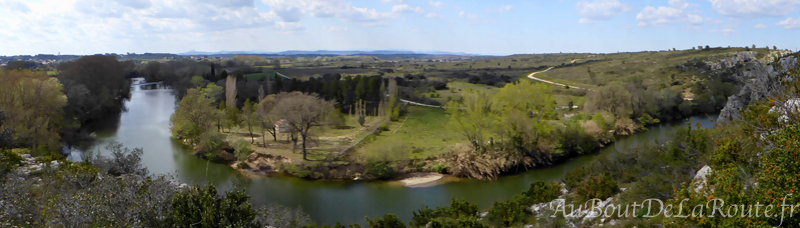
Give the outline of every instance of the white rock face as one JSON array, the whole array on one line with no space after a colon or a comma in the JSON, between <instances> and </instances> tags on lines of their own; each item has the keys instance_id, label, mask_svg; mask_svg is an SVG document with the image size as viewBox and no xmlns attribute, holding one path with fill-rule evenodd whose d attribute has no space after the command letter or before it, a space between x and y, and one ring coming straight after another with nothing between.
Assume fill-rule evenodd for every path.
<instances>
[{"instance_id":1,"label":"white rock face","mask_svg":"<svg viewBox=\"0 0 800 228\"><path fill-rule=\"evenodd\" d=\"M713 172L712 168L710 166L706 165L699 170L694 177L692 181L692 185L694 186L694 190L697 194L698 193L704 189L706 187L708 179L707 176Z\"/></svg>"}]
</instances>

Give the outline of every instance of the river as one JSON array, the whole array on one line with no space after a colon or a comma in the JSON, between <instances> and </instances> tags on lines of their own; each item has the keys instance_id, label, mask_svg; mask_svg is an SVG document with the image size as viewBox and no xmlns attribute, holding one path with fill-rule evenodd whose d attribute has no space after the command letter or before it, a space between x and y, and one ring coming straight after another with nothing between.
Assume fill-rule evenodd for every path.
<instances>
[{"instance_id":1,"label":"river","mask_svg":"<svg viewBox=\"0 0 800 228\"><path fill-rule=\"evenodd\" d=\"M237 171L225 165L210 163L191 154L191 149L170 138L169 119L175 108L175 100L170 89L144 89L134 86L130 100L126 102L127 111L118 116L94 124L89 128L97 134L98 140L87 148L101 151L110 141L119 141L129 148L140 147L145 151L141 161L152 174L173 174L178 181L190 184L203 184L209 182L224 190L231 189L236 180L245 179L244 185L255 205L274 203L294 207L300 206L318 224L332 224L340 221L344 224L365 223L364 217L395 213L405 221L409 221L413 212L425 205L432 207L449 205L451 198L465 199L478 204L482 210L488 209L494 202L509 199L514 195L527 189L530 183L537 181L558 181L569 171L593 161L599 157L632 148L639 144L665 138L676 128L686 126L682 121L653 126L647 131L630 136L618 137L617 142L603 149L597 154L579 157L552 167L535 169L516 175L502 177L494 181L484 181L461 179L430 187L409 188L390 182L317 181L285 176L247 180ZM714 125L708 117L699 116L692 119L696 122L702 122L704 128Z\"/></svg>"}]
</instances>

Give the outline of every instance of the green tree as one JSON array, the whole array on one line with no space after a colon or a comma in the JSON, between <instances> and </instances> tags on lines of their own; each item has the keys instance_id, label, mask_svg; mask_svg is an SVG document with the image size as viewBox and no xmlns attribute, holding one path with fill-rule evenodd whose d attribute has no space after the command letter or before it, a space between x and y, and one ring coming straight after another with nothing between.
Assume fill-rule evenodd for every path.
<instances>
[{"instance_id":1,"label":"green tree","mask_svg":"<svg viewBox=\"0 0 800 228\"><path fill-rule=\"evenodd\" d=\"M480 151L484 151L486 142L485 137L489 135L492 129L495 119L491 112L491 100L487 95L478 91L468 90L462 93L462 102L454 101L449 102L445 107L450 119L448 127L462 134L472 144L474 148Z\"/></svg>"},{"instance_id":2,"label":"green tree","mask_svg":"<svg viewBox=\"0 0 800 228\"><path fill-rule=\"evenodd\" d=\"M55 148L58 144L60 137L58 133L63 113L63 109L68 103L67 98L62 92L62 85L58 79L50 77L42 72L35 72L28 70L14 70L10 71L0 70L0 109L5 111L6 120L0 127L0 132L10 132L13 139L16 143L26 146L36 147L41 145Z\"/></svg>"},{"instance_id":3,"label":"green tree","mask_svg":"<svg viewBox=\"0 0 800 228\"><path fill-rule=\"evenodd\" d=\"M266 147L266 137L265 132L269 132L273 136L273 140L277 142L277 135L275 123L279 120L273 110L276 104L276 95L272 94L267 96L261 100L257 107L256 116L260 124L260 128L262 131L262 142Z\"/></svg>"},{"instance_id":4,"label":"green tree","mask_svg":"<svg viewBox=\"0 0 800 228\"><path fill-rule=\"evenodd\" d=\"M554 128L547 120L549 117L554 115L555 98L551 95L552 87L548 85L540 83L534 83L529 80L524 80L513 84L509 84L500 89L493 99L494 103L493 108L498 118L497 131L502 132L503 139L509 139L512 143L512 148L524 148L525 152L536 150L542 138L544 138L552 132Z\"/></svg>"},{"instance_id":5,"label":"green tree","mask_svg":"<svg viewBox=\"0 0 800 228\"><path fill-rule=\"evenodd\" d=\"M183 99L178 103L178 107L170 119L172 130L175 134L180 135L195 141L204 133L210 129L213 125L214 121L217 117L217 111L212 105L212 101L197 89L189 89Z\"/></svg>"}]
</instances>

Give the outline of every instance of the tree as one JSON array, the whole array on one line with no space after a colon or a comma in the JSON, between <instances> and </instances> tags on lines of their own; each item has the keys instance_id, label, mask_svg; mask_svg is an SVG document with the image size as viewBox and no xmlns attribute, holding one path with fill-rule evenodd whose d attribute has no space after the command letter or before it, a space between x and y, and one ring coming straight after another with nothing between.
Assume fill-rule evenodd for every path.
<instances>
[{"instance_id":1,"label":"tree","mask_svg":"<svg viewBox=\"0 0 800 228\"><path fill-rule=\"evenodd\" d=\"M106 113L118 112L122 110L122 98L129 97L130 93L130 87L128 82L124 77L123 65L114 56L98 55L81 57L75 61L62 64L63 71L59 79L64 84L64 88L67 96L69 97L67 109L70 113L75 115L81 123L93 119L102 118Z\"/></svg>"},{"instance_id":2,"label":"tree","mask_svg":"<svg viewBox=\"0 0 800 228\"><path fill-rule=\"evenodd\" d=\"M275 124L278 120L273 112L273 108L275 107L276 103L276 95L273 94L266 97L259 102L257 106L256 116L260 123L260 126L262 130L262 142L266 148L265 131L268 132L273 136L273 140L277 141Z\"/></svg>"},{"instance_id":3,"label":"tree","mask_svg":"<svg viewBox=\"0 0 800 228\"><path fill-rule=\"evenodd\" d=\"M448 126L453 130L458 132L465 136L475 149L481 151L485 151L485 138L490 132L495 117L491 114L491 101L487 94L476 91L468 90L462 93L463 102L450 101L445 107L450 119Z\"/></svg>"},{"instance_id":4,"label":"tree","mask_svg":"<svg viewBox=\"0 0 800 228\"><path fill-rule=\"evenodd\" d=\"M271 61L274 68L274 69L278 70L276 69L281 69L281 61L278 59L272 59L272 61Z\"/></svg>"},{"instance_id":5,"label":"tree","mask_svg":"<svg viewBox=\"0 0 800 228\"><path fill-rule=\"evenodd\" d=\"M615 83L599 88L598 90L591 93L586 104L588 110L603 111L607 111L613 114L617 117L629 117L632 111L631 108L631 94L627 89L620 84Z\"/></svg>"},{"instance_id":6,"label":"tree","mask_svg":"<svg viewBox=\"0 0 800 228\"><path fill-rule=\"evenodd\" d=\"M501 131L504 139L509 139L512 143L513 148L526 152L530 152L536 150L539 144L540 140L544 136L548 135L555 129L545 120L554 113L555 99L550 93L552 92L552 87L548 85L540 83L534 83L528 79L504 86L495 96L493 109L498 117L498 123L499 131Z\"/></svg>"},{"instance_id":7,"label":"tree","mask_svg":"<svg viewBox=\"0 0 800 228\"><path fill-rule=\"evenodd\" d=\"M211 128L218 112L212 105L212 101L198 90L193 88L188 90L186 96L178 103L178 107L170 119L172 130L175 134L184 136L195 141L204 133Z\"/></svg>"},{"instance_id":8,"label":"tree","mask_svg":"<svg viewBox=\"0 0 800 228\"><path fill-rule=\"evenodd\" d=\"M286 121L286 124L294 131L300 134L302 138L303 159L307 161L307 143L310 138L311 133L310 131L312 127L321 125L325 123L328 112L333 112L334 104L321 98L313 94L306 94L299 92L280 94L279 98L274 109L275 113Z\"/></svg>"},{"instance_id":9,"label":"tree","mask_svg":"<svg viewBox=\"0 0 800 228\"><path fill-rule=\"evenodd\" d=\"M247 127L251 137L251 143L254 143L254 135L252 129L252 127L255 123L256 125L257 117L255 116L256 112L255 104L248 99L247 99L241 113L241 118L247 125Z\"/></svg>"},{"instance_id":10,"label":"tree","mask_svg":"<svg viewBox=\"0 0 800 228\"><path fill-rule=\"evenodd\" d=\"M228 106L228 109L235 109L236 105L236 90L237 92L236 84L237 86L236 80L237 82L236 77L232 76L233 75L228 75L226 79L225 90L226 88L226 102Z\"/></svg>"},{"instance_id":11,"label":"tree","mask_svg":"<svg viewBox=\"0 0 800 228\"><path fill-rule=\"evenodd\" d=\"M35 72L28 70L16 70L8 71L0 70L0 109L5 111L5 121L0 127L0 132L10 133L13 140L22 145L35 147L40 145L55 148L58 144L60 137L58 133L63 113L63 109L67 104L67 98L62 92L62 85L58 79L50 77L42 72Z\"/></svg>"}]
</instances>

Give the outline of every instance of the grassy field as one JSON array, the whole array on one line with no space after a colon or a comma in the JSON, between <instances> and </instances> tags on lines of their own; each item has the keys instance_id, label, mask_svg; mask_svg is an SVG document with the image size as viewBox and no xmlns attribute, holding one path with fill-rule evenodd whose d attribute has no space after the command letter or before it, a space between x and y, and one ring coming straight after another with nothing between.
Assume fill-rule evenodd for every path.
<instances>
[{"instance_id":1,"label":"grassy field","mask_svg":"<svg viewBox=\"0 0 800 228\"><path fill-rule=\"evenodd\" d=\"M586 64L574 67L556 68L544 74L537 74L537 77L565 84L575 84L576 86L587 85L594 87L615 81L624 82L629 82L637 78L642 80L644 85L660 88L666 88L674 81L680 81L684 83L694 83L701 72L683 72L675 67L694 59L712 61L729 57L731 53L747 51L743 48L732 48L730 49L714 49L707 51L693 50L650 52L607 54L603 55L604 61ZM760 57L770 52L763 48L753 50ZM589 72L593 72L596 77L592 80Z\"/></svg>"},{"instance_id":2,"label":"grassy field","mask_svg":"<svg viewBox=\"0 0 800 228\"><path fill-rule=\"evenodd\" d=\"M434 99L442 103L443 105L448 103L448 97L453 100L458 100L461 98L461 94L469 89L482 92L492 96L498 92L500 88L494 86L490 86L479 84L474 84L466 82L458 81L454 81L448 83L449 90L443 90L437 91L440 95L440 97ZM426 96L430 97L430 94L426 94Z\"/></svg>"},{"instance_id":3,"label":"grassy field","mask_svg":"<svg viewBox=\"0 0 800 228\"><path fill-rule=\"evenodd\" d=\"M388 130L374 136L369 137L362 145L357 148L355 154L360 157L365 158L376 156L382 156L382 153L398 153L389 156L396 159L411 158L425 158L435 156L447 151L455 144L464 141L463 137L457 132L448 130L447 125L449 120L444 109L438 108L434 108L411 106L409 108L409 114L403 117L399 120L388 125Z\"/></svg>"}]
</instances>

